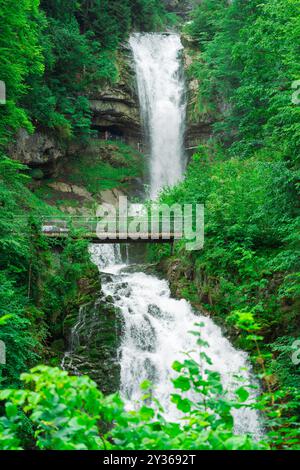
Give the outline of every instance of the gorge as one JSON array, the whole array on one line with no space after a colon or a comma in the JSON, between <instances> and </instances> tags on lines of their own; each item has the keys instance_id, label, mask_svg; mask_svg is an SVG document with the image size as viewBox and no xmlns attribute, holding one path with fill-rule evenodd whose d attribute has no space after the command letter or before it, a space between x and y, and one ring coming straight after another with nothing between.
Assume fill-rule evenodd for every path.
<instances>
[{"instance_id":1,"label":"gorge","mask_svg":"<svg viewBox=\"0 0 300 470\"><path fill-rule=\"evenodd\" d=\"M153 395L164 408L166 417L172 421L181 417L176 408L171 402L173 370L171 365L182 358L185 352L190 351L193 357L199 356L196 338L190 333L196 328L195 324L202 323L201 336L208 345L207 355L212 359L212 370L220 373L224 388L232 395L242 383L255 385L246 353L236 350L223 335L220 328L209 318L194 310L187 301L172 299L167 281L139 271L137 266L130 270L130 258L124 261L119 246L107 245L91 245L90 250L92 259L100 271L102 286L102 300L81 309L78 320L71 332L70 347L63 360L63 367L73 373L86 373L95 378L103 391L115 391L105 385L110 381L118 387L129 409L140 406L142 397L141 382L148 381L153 384ZM183 141L184 137L186 109L185 98L185 84L182 63L182 46L178 34L136 34L131 37L130 42L133 52L142 117L145 128L145 135L149 135L149 150L150 196L155 199L162 188L176 184L183 177L186 163ZM251 434L259 438L262 432L259 415L255 411L242 408L234 412L236 433ZM110 341L105 330L107 314L103 306L107 301L115 311L114 327L110 325ZM103 356L95 356L103 363L97 367L107 371L97 375L94 349L99 347ZM251 399L255 399L256 392L251 392ZM103 354L106 348L109 354Z\"/></svg>"},{"instance_id":2,"label":"gorge","mask_svg":"<svg viewBox=\"0 0 300 470\"><path fill-rule=\"evenodd\" d=\"M299 200L300 108L293 96L300 74L299 58L300 0L91 0L4 0L0 4L0 258L0 450L172 450L300 450L300 373L298 357L300 328ZM99 208L116 206L127 198L130 208L127 220L148 214L162 205L167 214L175 207L205 208L205 224L198 244L191 247L186 221L181 235L173 226L171 240L161 240L166 227L140 222L143 243L125 241L124 232L111 244L98 242ZM184 211L194 231L199 219ZM135 219L129 229L138 230Z\"/></svg>"}]
</instances>

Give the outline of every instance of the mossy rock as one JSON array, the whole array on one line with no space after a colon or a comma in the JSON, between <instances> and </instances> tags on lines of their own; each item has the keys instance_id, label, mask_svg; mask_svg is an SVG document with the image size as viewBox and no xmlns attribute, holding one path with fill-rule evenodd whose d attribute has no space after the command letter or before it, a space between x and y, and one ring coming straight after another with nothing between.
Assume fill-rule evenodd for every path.
<instances>
[{"instance_id":1,"label":"mossy rock","mask_svg":"<svg viewBox=\"0 0 300 470\"><path fill-rule=\"evenodd\" d=\"M120 382L120 366L118 358L118 352L123 325L122 318L119 312L112 303L108 302L106 298L99 298L96 302L92 302L84 307L84 311L76 319L72 326L76 325L76 340L73 344L73 349L69 355L69 361L66 359L65 366L69 371L77 374L88 375L96 382L103 393L110 394L119 390Z\"/></svg>"},{"instance_id":2,"label":"mossy rock","mask_svg":"<svg viewBox=\"0 0 300 470\"><path fill-rule=\"evenodd\" d=\"M35 180L40 180L44 179L45 176L43 171L39 168L35 168L30 170L29 175Z\"/></svg>"}]
</instances>

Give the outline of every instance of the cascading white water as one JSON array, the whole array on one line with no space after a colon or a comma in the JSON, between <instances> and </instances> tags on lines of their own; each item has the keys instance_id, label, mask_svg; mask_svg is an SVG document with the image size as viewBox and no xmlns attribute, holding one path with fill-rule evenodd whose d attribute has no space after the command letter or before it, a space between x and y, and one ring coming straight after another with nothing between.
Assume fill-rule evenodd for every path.
<instances>
[{"instance_id":1,"label":"cascading white water","mask_svg":"<svg viewBox=\"0 0 300 470\"><path fill-rule=\"evenodd\" d=\"M164 186L172 186L181 179L185 168L185 162L183 148L185 121L186 115L185 87L180 58L180 53L183 48L178 34L144 34L132 34L130 42L134 58L142 117L146 131L149 136L151 157L150 162L150 195L153 200Z\"/></svg>"},{"instance_id":2,"label":"cascading white water","mask_svg":"<svg viewBox=\"0 0 300 470\"><path fill-rule=\"evenodd\" d=\"M212 364L209 368L220 373L224 388L231 394L244 383L246 385L253 384L246 353L235 349L223 335L221 329L208 317L195 313L188 301L172 299L168 282L142 272L129 273L121 264L118 253L113 264L112 259L115 253L111 248L106 263L102 263L107 253L107 245L91 246L92 259L98 266L100 271L113 274L102 282L103 293L113 300L114 305L120 309L124 322L123 336L119 355L121 364L121 393L129 409L141 405L141 397L143 393L139 385L145 380L150 380L153 384L153 393L165 409L165 415L171 420L178 420L178 411L170 402L170 396L174 391L171 380L176 375L171 366L175 360L184 360L184 353L189 352L197 360L199 356L199 348L196 343L196 338L189 333L200 328L194 325L202 322L201 337L209 345L205 352L212 359ZM237 433L251 433L257 437L261 436L261 430L258 413L247 408L234 411L235 427ZM253 399L256 391L252 391Z\"/></svg>"}]
</instances>

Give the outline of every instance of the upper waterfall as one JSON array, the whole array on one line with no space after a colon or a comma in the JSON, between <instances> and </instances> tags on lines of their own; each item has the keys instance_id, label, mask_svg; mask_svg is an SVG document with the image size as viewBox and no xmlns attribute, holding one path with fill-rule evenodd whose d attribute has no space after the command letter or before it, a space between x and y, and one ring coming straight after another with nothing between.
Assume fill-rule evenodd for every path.
<instances>
[{"instance_id":1,"label":"upper waterfall","mask_svg":"<svg viewBox=\"0 0 300 470\"><path fill-rule=\"evenodd\" d=\"M151 156L150 161L150 198L155 199L161 189L165 186L171 186L175 184L182 178L185 167L184 148L184 135L186 115L185 86L183 70L181 65L180 54L183 48L179 35L175 34L148 34L143 33L131 35L130 44L134 57L142 117L146 132L149 138Z\"/></svg>"}]
</instances>

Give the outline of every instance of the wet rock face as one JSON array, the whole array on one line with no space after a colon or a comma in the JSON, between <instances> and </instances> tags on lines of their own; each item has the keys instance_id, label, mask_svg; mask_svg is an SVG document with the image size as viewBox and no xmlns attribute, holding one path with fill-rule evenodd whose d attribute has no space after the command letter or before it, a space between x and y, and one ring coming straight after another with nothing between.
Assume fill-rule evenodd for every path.
<instances>
[{"instance_id":1,"label":"wet rock face","mask_svg":"<svg viewBox=\"0 0 300 470\"><path fill-rule=\"evenodd\" d=\"M136 347L142 351L155 352L156 350L156 336L154 327L152 325L150 320L148 316L144 315L143 318L138 326L136 324L132 325L130 331L132 339Z\"/></svg>"},{"instance_id":2,"label":"wet rock face","mask_svg":"<svg viewBox=\"0 0 300 470\"><path fill-rule=\"evenodd\" d=\"M194 123L193 121L190 121L187 126L185 139L186 143L186 147L189 153L193 154L198 146L202 143L207 142L211 138L212 134L212 126L213 122L204 122L206 121Z\"/></svg>"},{"instance_id":3,"label":"wet rock face","mask_svg":"<svg viewBox=\"0 0 300 470\"><path fill-rule=\"evenodd\" d=\"M163 317L163 314L157 305L153 304L150 304L148 307L148 313L154 317L159 319Z\"/></svg>"},{"instance_id":4,"label":"wet rock face","mask_svg":"<svg viewBox=\"0 0 300 470\"><path fill-rule=\"evenodd\" d=\"M75 375L89 375L98 385L101 391L105 394L110 394L119 390L120 384L120 365L118 354L122 332L122 319L118 311L109 301L110 299L102 298L97 301L81 308L77 321L70 336L70 344L69 351L65 356L63 363L64 368Z\"/></svg>"},{"instance_id":5,"label":"wet rock face","mask_svg":"<svg viewBox=\"0 0 300 470\"><path fill-rule=\"evenodd\" d=\"M89 97L92 111L93 111L93 123L94 127L99 129L103 132L107 131L111 135L118 135L122 137L127 144L137 147L137 144L143 140L139 101L137 93L135 71L134 72L132 52L128 46L123 46L122 52L119 54L118 61L119 79L117 83L104 88L102 87L92 93Z\"/></svg>"},{"instance_id":6,"label":"wet rock face","mask_svg":"<svg viewBox=\"0 0 300 470\"><path fill-rule=\"evenodd\" d=\"M196 147L205 142L212 136L212 126L216 120L216 118L211 112L204 110L200 111L198 103L198 96L201 83L196 78L192 77L189 71L192 64L195 59L195 55L199 55L198 45L193 42L193 39L185 34L181 34L181 40L184 47L183 58L186 79L187 97L187 114L185 140L185 145L188 150L188 153L193 154Z\"/></svg>"}]
</instances>

